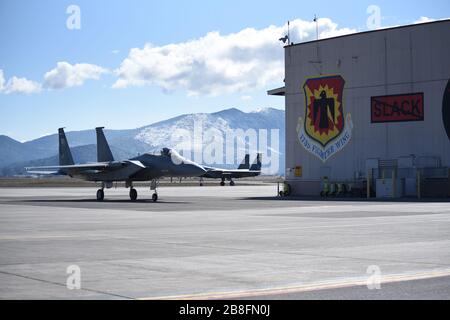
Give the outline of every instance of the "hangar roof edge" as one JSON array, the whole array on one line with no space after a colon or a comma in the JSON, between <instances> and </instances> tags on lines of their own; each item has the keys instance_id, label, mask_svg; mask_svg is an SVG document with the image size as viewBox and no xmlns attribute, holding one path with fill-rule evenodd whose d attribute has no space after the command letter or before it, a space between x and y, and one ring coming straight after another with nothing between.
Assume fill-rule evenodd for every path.
<instances>
[{"instance_id":1,"label":"hangar roof edge","mask_svg":"<svg viewBox=\"0 0 450 320\"><path fill-rule=\"evenodd\" d=\"M268 96L269 95L278 96L285 96L285 87L282 87L274 89L267 91Z\"/></svg>"},{"instance_id":2,"label":"hangar roof edge","mask_svg":"<svg viewBox=\"0 0 450 320\"><path fill-rule=\"evenodd\" d=\"M341 38L354 36L367 34L371 33L382 32L400 29L406 28L419 27L426 25L442 23L446 23L450 22L450 17L449 19L445 19L428 22L412 24L385 28L375 30L371 30L360 32L352 33L344 35L333 37L316 40L308 41L304 42L296 43L289 45L284 46L285 49L298 46L314 43L332 40Z\"/></svg>"}]
</instances>

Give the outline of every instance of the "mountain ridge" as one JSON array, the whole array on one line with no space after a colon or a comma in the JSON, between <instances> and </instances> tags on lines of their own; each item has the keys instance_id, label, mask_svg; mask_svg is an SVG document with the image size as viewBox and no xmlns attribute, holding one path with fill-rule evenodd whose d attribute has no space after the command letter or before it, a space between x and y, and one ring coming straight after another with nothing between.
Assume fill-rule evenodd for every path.
<instances>
[{"instance_id":1,"label":"mountain ridge","mask_svg":"<svg viewBox=\"0 0 450 320\"><path fill-rule=\"evenodd\" d=\"M229 108L217 112L209 113L188 113L134 129L124 129L118 130L106 129L105 134L113 151L117 156L117 160L133 157L146 152L154 153L159 152L162 147L176 147L185 146L180 144L175 133L180 132L193 135L195 126L201 125L203 133L212 130L215 134L224 136L231 130L240 129L244 130L253 129L257 130L264 129L269 130L269 137L271 129L280 129L279 149L284 155L284 110L272 108L266 108L256 111L244 112L236 108ZM0 135L0 175L17 175L24 174L23 166L48 165L57 165L58 135L56 133L21 143L5 135ZM96 144L95 129L66 132L69 144L74 153L75 158L75 151L81 162L95 161L96 150L92 146ZM192 144L191 149L203 147L206 141L202 141L203 145ZM280 159L280 169L284 164L284 159ZM248 146L255 152L257 147ZM237 163L241 159L235 159Z\"/></svg>"}]
</instances>

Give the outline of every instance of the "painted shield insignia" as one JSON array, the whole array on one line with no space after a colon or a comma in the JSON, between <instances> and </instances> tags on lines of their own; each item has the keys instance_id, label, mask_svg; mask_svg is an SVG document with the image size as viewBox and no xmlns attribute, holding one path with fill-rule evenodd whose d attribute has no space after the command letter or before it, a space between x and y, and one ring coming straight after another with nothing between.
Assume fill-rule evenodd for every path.
<instances>
[{"instance_id":1,"label":"painted shield insignia","mask_svg":"<svg viewBox=\"0 0 450 320\"><path fill-rule=\"evenodd\" d=\"M305 96L305 115L304 120L300 117L297 129L298 136L301 144L310 152L321 159L324 162L347 145L351 138L351 133L353 126L350 114L345 117L344 113L343 96L345 81L339 74L335 76L331 76L307 79L303 87Z\"/></svg>"}]
</instances>

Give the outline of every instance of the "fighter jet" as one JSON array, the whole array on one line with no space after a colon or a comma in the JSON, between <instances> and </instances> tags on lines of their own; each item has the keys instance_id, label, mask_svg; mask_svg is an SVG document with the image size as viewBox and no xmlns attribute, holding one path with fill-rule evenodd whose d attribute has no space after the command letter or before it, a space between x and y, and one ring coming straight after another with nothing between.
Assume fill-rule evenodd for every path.
<instances>
[{"instance_id":1,"label":"fighter jet","mask_svg":"<svg viewBox=\"0 0 450 320\"><path fill-rule=\"evenodd\" d=\"M157 155L147 153L128 160L116 161L113 156L103 131L103 127L96 128L97 140L97 162L84 164L74 164L73 159L63 127L58 130L59 136L59 166L35 167L26 168L27 172L41 174L45 173L49 174L66 175L72 177L80 178L88 181L101 182L101 187L97 192L96 196L98 201L104 201L104 189L112 188L114 182L125 181L126 188L130 188L129 194L131 201L137 201L137 191L133 187L133 182L138 181L151 181L151 190L155 190L151 198L155 203L158 199L157 188L157 179L164 177L198 177L203 175L206 171L203 167L179 155L175 150L168 148L162 149L161 154Z\"/></svg>"},{"instance_id":2,"label":"fighter jet","mask_svg":"<svg viewBox=\"0 0 450 320\"><path fill-rule=\"evenodd\" d=\"M200 177L202 178L206 178L221 179L220 185L225 187L225 180L230 181L230 187L235 185L233 178L237 179L238 178L259 176L261 173L262 158L262 154L258 153L255 160L251 166L249 164L249 156L247 153L244 160L237 169L231 170L209 167L203 167L207 172ZM202 184L202 179L200 183Z\"/></svg>"}]
</instances>

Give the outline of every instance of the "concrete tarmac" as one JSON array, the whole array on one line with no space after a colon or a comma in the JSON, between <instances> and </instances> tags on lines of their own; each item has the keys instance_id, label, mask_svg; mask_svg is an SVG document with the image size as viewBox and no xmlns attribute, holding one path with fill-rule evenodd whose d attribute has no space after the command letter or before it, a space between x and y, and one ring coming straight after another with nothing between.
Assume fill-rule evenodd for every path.
<instances>
[{"instance_id":1,"label":"concrete tarmac","mask_svg":"<svg viewBox=\"0 0 450 320\"><path fill-rule=\"evenodd\" d=\"M378 299L450 299L450 207L448 202L427 202L304 201L275 199L276 185L261 186L209 187L164 187L159 190L160 202L152 203L149 189L138 187L139 201L129 202L127 189L107 189L104 202L95 201L96 188L34 188L0 189L0 299L229 299L273 298L278 299L343 299L347 298ZM76 265L81 269L81 290L69 290L67 267ZM381 290L369 290L365 284L371 284L381 282Z\"/></svg>"}]
</instances>

